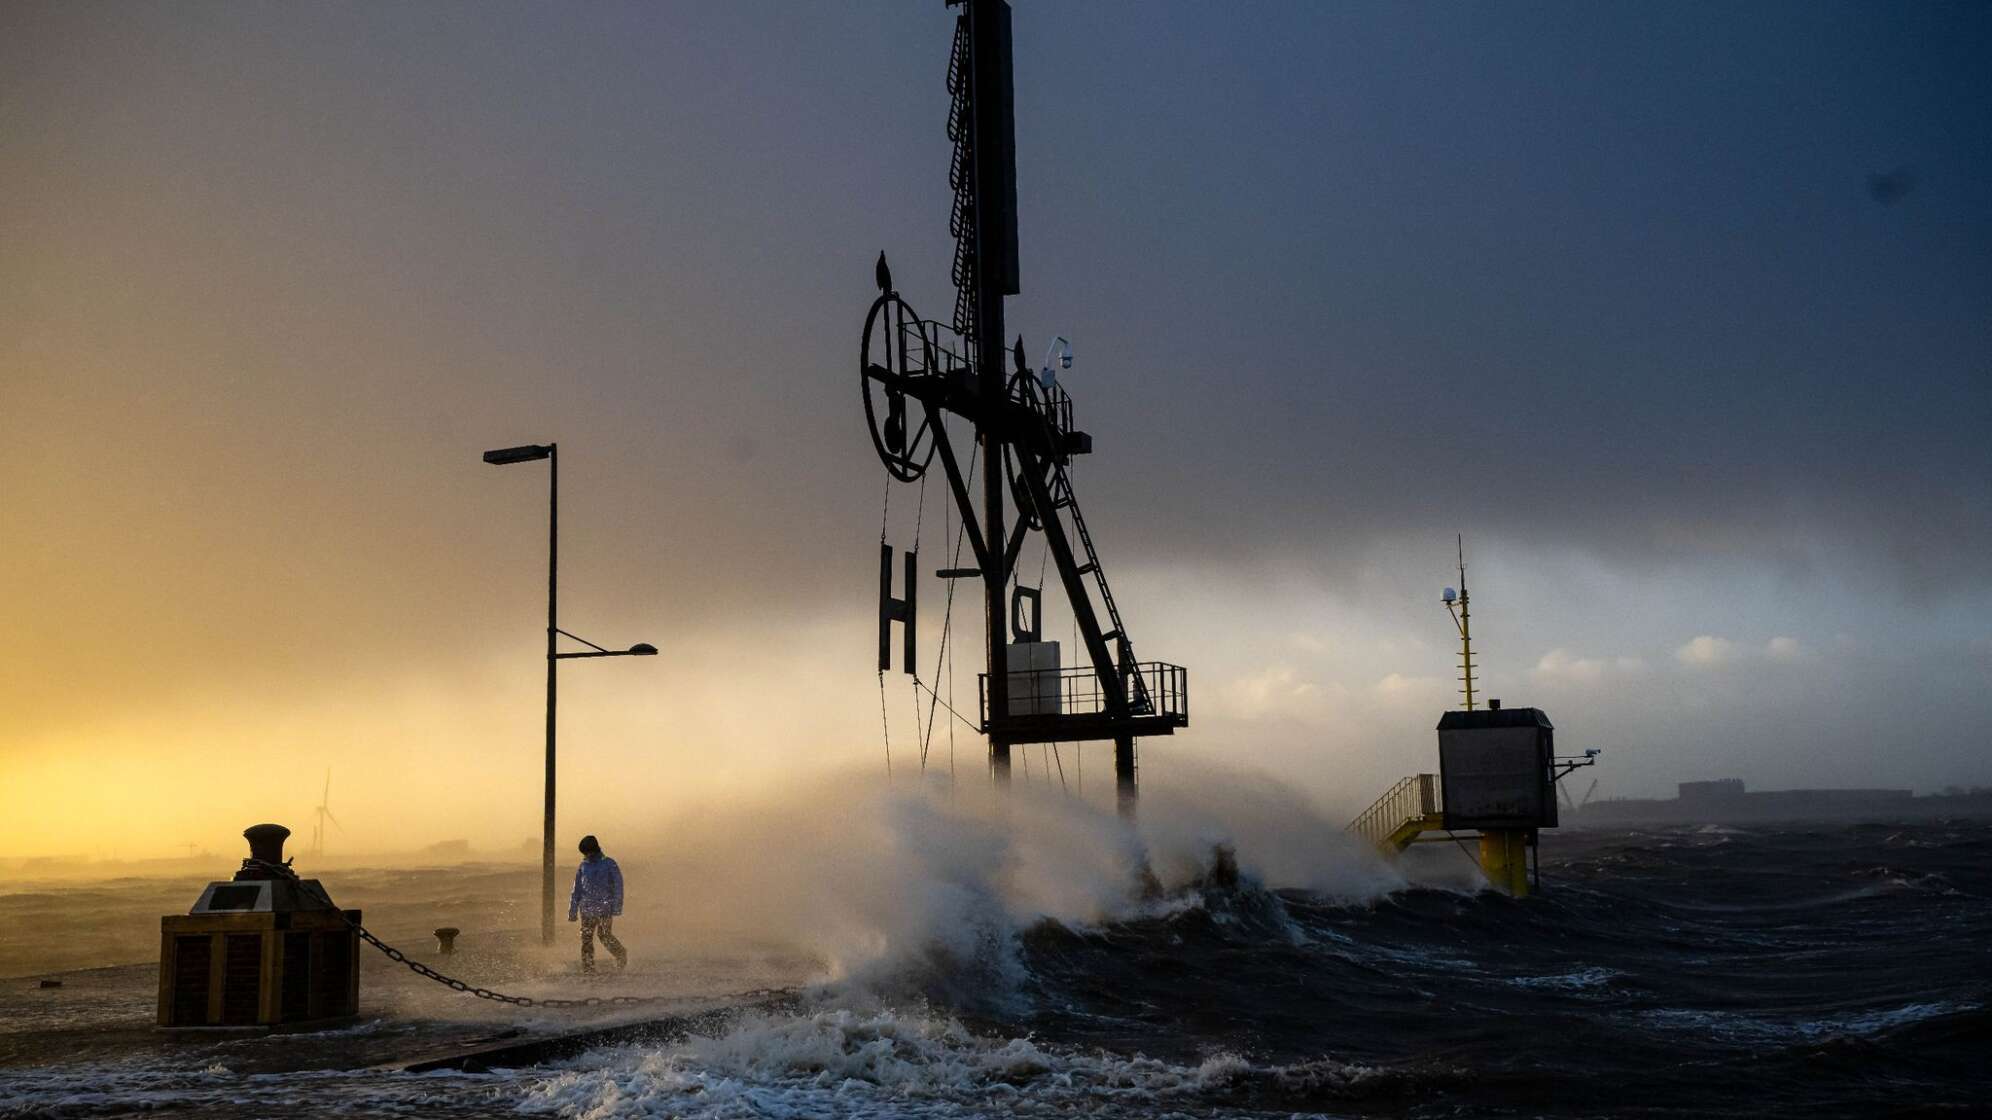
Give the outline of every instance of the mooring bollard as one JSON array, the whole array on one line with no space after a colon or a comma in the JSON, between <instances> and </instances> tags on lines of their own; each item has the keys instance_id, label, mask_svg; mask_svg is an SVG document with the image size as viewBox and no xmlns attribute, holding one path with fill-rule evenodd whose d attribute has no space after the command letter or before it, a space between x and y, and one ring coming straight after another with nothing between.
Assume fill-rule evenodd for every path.
<instances>
[{"instance_id":1,"label":"mooring bollard","mask_svg":"<svg viewBox=\"0 0 1992 1120\"><path fill-rule=\"evenodd\" d=\"M209 883L188 914L162 917L158 1023L162 1027L287 1027L336 1021L356 1014L359 984L359 910L338 910L319 881L298 878L283 860L282 849L290 830L275 824L259 824L243 831L251 852L231 879Z\"/></svg>"},{"instance_id":2,"label":"mooring bollard","mask_svg":"<svg viewBox=\"0 0 1992 1120\"><path fill-rule=\"evenodd\" d=\"M439 951L441 955L451 955L454 951L454 941L460 932L459 928L451 927L441 927L433 931L438 941Z\"/></svg>"}]
</instances>

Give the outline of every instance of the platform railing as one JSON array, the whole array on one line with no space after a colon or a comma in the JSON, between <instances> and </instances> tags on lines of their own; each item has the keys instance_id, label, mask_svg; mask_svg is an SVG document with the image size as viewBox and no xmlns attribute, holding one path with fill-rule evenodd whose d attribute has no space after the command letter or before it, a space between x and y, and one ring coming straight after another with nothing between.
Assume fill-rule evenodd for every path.
<instances>
[{"instance_id":1,"label":"platform railing","mask_svg":"<svg viewBox=\"0 0 1992 1120\"><path fill-rule=\"evenodd\" d=\"M1438 814L1442 807L1436 775L1419 774L1406 777L1394 785L1348 825L1347 830L1361 836L1374 845L1381 846L1400 828L1409 822Z\"/></svg>"},{"instance_id":2,"label":"platform railing","mask_svg":"<svg viewBox=\"0 0 1992 1120\"><path fill-rule=\"evenodd\" d=\"M910 378L934 377L939 378L954 378L962 375L971 368L968 340L950 325L936 320L908 319L900 324L900 343L903 347L905 374Z\"/></svg>"},{"instance_id":3,"label":"platform railing","mask_svg":"<svg viewBox=\"0 0 1992 1120\"><path fill-rule=\"evenodd\" d=\"M1061 386L1054 381L1048 384L1038 377L1019 378L1013 385L1012 398L1043 415L1052 428L1055 440L1074 429L1074 408L1072 399Z\"/></svg>"},{"instance_id":4,"label":"platform railing","mask_svg":"<svg viewBox=\"0 0 1992 1120\"><path fill-rule=\"evenodd\" d=\"M1010 715L1084 715L1106 712L1106 693L1094 669L1084 666L1072 668L1009 671ZM1136 681L1148 695L1151 710L1135 714L1167 717L1182 725L1188 721L1187 670L1182 666L1159 662L1141 662L1122 670L1123 693L1131 698L1137 692ZM978 701L982 728L988 729L988 674L978 674Z\"/></svg>"},{"instance_id":5,"label":"platform railing","mask_svg":"<svg viewBox=\"0 0 1992 1120\"><path fill-rule=\"evenodd\" d=\"M906 319L899 326L905 376L911 378L961 379L973 369L970 341L950 324L929 319ZM1072 398L1055 382L1047 385L1038 377L1027 377L1016 380L1011 390L1010 398L1044 415L1058 437L1073 430L1075 413Z\"/></svg>"}]
</instances>

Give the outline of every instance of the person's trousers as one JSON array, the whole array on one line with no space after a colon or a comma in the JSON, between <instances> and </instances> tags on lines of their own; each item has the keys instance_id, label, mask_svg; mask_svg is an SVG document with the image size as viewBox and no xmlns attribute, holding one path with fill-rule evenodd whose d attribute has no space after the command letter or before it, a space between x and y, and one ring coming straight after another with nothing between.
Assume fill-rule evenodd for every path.
<instances>
[{"instance_id":1,"label":"person's trousers","mask_svg":"<svg viewBox=\"0 0 1992 1120\"><path fill-rule=\"evenodd\" d=\"M592 970L594 966L594 942L598 933L604 946L615 958L620 966L626 964L627 956L625 948L612 932L612 916L592 916L584 914L580 918L582 966L584 970Z\"/></svg>"}]
</instances>

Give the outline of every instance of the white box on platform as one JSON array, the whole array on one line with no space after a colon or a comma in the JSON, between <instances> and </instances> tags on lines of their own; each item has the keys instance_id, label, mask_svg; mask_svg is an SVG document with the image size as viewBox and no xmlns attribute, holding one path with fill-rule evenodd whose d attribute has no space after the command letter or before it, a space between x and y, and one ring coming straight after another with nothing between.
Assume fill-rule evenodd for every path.
<instances>
[{"instance_id":1,"label":"white box on platform","mask_svg":"<svg viewBox=\"0 0 1992 1120\"><path fill-rule=\"evenodd\" d=\"M1009 711L1011 715L1057 715L1063 713L1060 644L1054 640L1031 642L1011 642L1008 647Z\"/></svg>"}]
</instances>

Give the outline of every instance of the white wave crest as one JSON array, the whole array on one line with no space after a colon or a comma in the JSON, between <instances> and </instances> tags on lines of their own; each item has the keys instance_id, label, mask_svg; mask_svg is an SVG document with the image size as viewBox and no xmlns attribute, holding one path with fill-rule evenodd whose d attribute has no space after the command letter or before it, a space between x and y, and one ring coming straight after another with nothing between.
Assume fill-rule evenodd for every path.
<instances>
[{"instance_id":1,"label":"white wave crest","mask_svg":"<svg viewBox=\"0 0 1992 1120\"><path fill-rule=\"evenodd\" d=\"M1216 1054L1192 1066L1139 1056L1060 1051L1026 1038L987 1038L972 1033L954 1019L878 1008L838 1007L789 1018L753 1018L721 1037L697 1038L659 1050L620 1049L596 1052L531 1088L517 1107L521 1113L594 1120L638 1116L709 1118L857 1115L916 1117L1148 1115L1195 1107L1201 1096L1262 1072L1271 1080L1347 1085L1364 1079L1367 1069L1328 1062L1261 1072L1235 1054Z\"/></svg>"}]
</instances>

